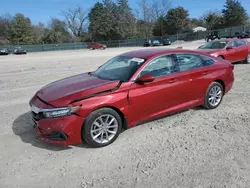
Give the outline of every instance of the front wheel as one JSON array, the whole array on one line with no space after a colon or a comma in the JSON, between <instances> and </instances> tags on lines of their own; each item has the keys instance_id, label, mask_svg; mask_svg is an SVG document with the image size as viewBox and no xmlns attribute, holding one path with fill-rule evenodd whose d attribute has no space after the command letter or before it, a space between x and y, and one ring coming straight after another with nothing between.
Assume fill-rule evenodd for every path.
<instances>
[{"instance_id":1,"label":"front wheel","mask_svg":"<svg viewBox=\"0 0 250 188\"><path fill-rule=\"evenodd\" d=\"M203 106L207 109L213 109L217 108L220 104L223 98L224 92L223 86L219 83L218 82L214 82L208 87L204 101L204 105Z\"/></svg>"},{"instance_id":2,"label":"front wheel","mask_svg":"<svg viewBox=\"0 0 250 188\"><path fill-rule=\"evenodd\" d=\"M103 147L108 145L115 141L119 135L121 131L122 125L122 121L120 115L114 110L110 108L101 108L91 113L87 118L84 124L82 135L83 138L90 146L95 147Z\"/></svg>"}]
</instances>

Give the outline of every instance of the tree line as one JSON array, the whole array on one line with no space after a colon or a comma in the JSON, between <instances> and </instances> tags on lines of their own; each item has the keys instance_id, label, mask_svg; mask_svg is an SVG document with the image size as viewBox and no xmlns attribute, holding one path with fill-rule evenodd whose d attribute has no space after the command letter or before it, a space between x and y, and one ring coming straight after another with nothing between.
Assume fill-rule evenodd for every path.
<instances>
[{"instance_id":1,"label":"tree line","mask_svg":"<svg viewBox=\"0 0 250 188\"><path fill-rule=\"evenodd\" d=\"M53 18L46 24L40 23L35 25L31 23L31 19L20 13L13 15L6 13L0 17L0 44L39 44L66 43L70 42L119 40L137 38L147 38L151 36L163 36L187 32L192 32L192 28L199 26L205 27L210 30L246 25L249 24L249 17L246 10L238 0L226 0L224 5L221 10L213 10L206 12L199 18L190 18L189 11L182 6L172 7L171 0L154 0L153 2L148 0L138 0L138 8L134 11L130 6L127 0L103 0L94 4L94 5L88 13L83 7L78 7L62 11L60 14L63 19Z\"/></svg>"}]
</instances>

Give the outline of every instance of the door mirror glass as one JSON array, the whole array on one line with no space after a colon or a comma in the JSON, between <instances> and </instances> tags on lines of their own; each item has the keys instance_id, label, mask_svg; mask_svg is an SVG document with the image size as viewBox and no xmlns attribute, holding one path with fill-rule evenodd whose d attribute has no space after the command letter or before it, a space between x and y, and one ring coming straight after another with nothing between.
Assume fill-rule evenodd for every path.
<instances>
[{"instance_id":1,"label":"door mirror glass","mask_svg":"<svg viewBox=\"0 0 250 188\"><path fill-rule=\"evenodd\" d=\"M137 83L141 84L149 82L153 82L155 78L152 74L145 74L141 76L136 80L136 84Z\"/></svg>"}]
</instances>

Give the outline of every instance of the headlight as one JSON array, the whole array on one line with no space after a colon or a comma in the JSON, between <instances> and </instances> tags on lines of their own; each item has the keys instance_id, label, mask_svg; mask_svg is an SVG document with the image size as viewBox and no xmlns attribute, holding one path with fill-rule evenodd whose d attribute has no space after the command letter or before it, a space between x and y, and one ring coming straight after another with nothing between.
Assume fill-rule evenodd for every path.
<instances>
[{"instance_id":1,"label":"headlight","mask_svg":"<svg viewBox=\"0 0 250 188\"><path fill-rule=\"evenodd\" d=\"M211 56L216 57L218 56L215 54L210 54Z\"/></svg>"},{"instance_id":2,"label":"headlight","mask_svg":"<svg viewBox=\"0 0 250 188\"><path fill-rule=\"evenodd\" d=\"M81 106L76 106L74 107L67 107L63 108L47 109L47 110L43 112L44 117L49 118L54 118L59 117L72 115L74 113L78 110L79 110Z\"/></svg>"}]
</instances>

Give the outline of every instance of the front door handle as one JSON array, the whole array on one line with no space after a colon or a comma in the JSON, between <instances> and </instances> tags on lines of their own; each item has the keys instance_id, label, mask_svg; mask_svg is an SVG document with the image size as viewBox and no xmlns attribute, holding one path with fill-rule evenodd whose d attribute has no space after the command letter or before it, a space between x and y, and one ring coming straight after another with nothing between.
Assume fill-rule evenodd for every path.
<instances>
[{"instance_id":1,"label":"front door handle","mask_svg":"<svg viewBox=\"0 0 250 188\"><path fill-rule=\"evenodd\" d=\"M169 83L173 83L179 80L176 79L172 79L167 82Z\"/></svg>"}]
</instances>

